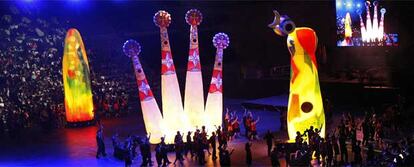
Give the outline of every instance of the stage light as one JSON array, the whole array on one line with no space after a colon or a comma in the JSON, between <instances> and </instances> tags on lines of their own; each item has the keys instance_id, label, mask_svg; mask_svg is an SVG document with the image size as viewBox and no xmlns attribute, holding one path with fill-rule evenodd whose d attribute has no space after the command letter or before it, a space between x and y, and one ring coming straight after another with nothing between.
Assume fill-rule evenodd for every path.
<instances>
[{"instance_id":1,"label":"stage light","mask_svg":"<svg viewBox=\"0 0 414 167\"><path fill-rule=\"evenodd\" d=\"M350 9L352 8L352 2L347 2L346 5L347 8Z\"/></svg>"},{"instance_id":2,"label":"stage light","mask_svg":"<svg viewBox=\"0 0 414 167\"><path fill-rule=\"evenodd\" d=\"M341 1L337 1L336 6L337 8L341 8L342 6L342 2Z\"/></svg>"},{"instance_id":3,"label":"stage light","mask_svg":"<svg viewBox=\"0 0 414 167\"><path fill-rule=\"evenodd\" d=\"M359 4L358 2L356 6L358 7L356 8L358 8L362 7L361 6L360 2Z\"/></svg>"},{"instance_id":4,"label":"stage light","mask_svg":"<svg viewBox=\"0 0 414 167\"><path fill-rule=\"evenodd\" d=\"M93 105L92 94L89 74L90 76L89 65L85 48L80 34L77 30L72 28L68 30L65 40L64 54L62 61L62 70L65 101L66 118L68 122L76 122L89 121L94 118L93 111Z\"/></svg>"}]
</instances>

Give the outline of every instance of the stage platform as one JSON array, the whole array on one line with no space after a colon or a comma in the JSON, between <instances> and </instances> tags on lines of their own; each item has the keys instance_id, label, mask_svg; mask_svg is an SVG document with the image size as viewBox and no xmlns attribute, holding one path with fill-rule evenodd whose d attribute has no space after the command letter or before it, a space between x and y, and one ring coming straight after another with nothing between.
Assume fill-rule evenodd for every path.
<instances>
[{"instance_id":1,"label":"stage platform","mask_svg":"<svg viewBox=\"0 0 414 167\"><path fill-rule=\"evenodd\" d=\"M286 110L286 109L288 105L288 98L289 98L288 94L283 94L281 95L268 97L250 100L246 100L242 102L242 106L249 109L262 109L278 111L282 110Z\"/></svg>"}]
</instances>

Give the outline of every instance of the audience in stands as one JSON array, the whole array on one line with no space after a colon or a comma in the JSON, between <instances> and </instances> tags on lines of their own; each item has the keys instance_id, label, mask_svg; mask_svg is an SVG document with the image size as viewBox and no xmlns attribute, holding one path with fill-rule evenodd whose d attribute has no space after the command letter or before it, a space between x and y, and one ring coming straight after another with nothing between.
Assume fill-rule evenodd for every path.
<instances>
[{"instance_id":1,"label":"audience in stands","mask_svg":"<svg viewBox=\"0 0 414 167\"><path fill-rule=\"evenodd\" d=\"M53 128L66 127L63 90L62 81L62 59L65 35L66 31L69 27L55 18L42 18L33 14L20 13L15 7L10 14L2 15L0 22L0 54L0 118L0 132L9 132L11 137L17 137L22 129L35 126L39 126L46 130ZM118 82L109 78L99 75L100 71L91 71L92 87L97 111L103 111L108 115L119 116L121 112L126 112L128 108L128 95L124 86ZM99 56L94 56L92 51L88 50L89 58L97 59ZM95 61L90 59L91 62Z\"/></svg>"}]
</instances>

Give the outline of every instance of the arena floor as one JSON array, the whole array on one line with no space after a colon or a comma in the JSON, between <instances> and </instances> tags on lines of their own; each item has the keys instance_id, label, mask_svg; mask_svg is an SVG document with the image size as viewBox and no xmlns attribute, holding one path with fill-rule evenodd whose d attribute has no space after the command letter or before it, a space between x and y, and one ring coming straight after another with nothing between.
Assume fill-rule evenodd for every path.
<instances>
[{"instance_id":1,"label":"arena floor","mask_svg":"<svg viewBox=\"0 0 414 167\"><path fill-rule=\"evenodd\" d=\"M134 113L127 116L120 118L103 119L107 157L99 159L95 159L96 151L96 143L95 136L97 128L94 126L79 128L68 128L47 132L38 131L34 132L24 132L19 140L15 140L5 139L0 146L0 166L55 166L89 166L124 166L124 162L112 156L113 150L111 137L117 130L121 138L121 142L128 134L139 135L145 135L144 126L140 113ZM260 121L258 124L259 135L263 136L267 129L277 132L280 126L279 113L274 111L256 110L252 110L254 117L260 116ZM252 146L253 166L270 166L270 159L266 154L266 146L264 141L254 141ZM229 142L229 149L236 149L231 157L233 166L245 166L245 156L244 145L247 140L243 137ZM184 159L184 166L197 166L197 161L191 159L190 155ZM207 166L219 166L219 160L212 161L211 155L206 154ZM237 110L237 113L241 119L243 113L239 105L235 104L227 104L233 110ZM133 166L138 166L142 163L139 155L133 162ZM175 153L169 153L169 158L172 163L175 159ZM155 163L155 153L152 151L153 161ZM174 167L174 164L169 165Z\"/></svg>"}]
</instances>

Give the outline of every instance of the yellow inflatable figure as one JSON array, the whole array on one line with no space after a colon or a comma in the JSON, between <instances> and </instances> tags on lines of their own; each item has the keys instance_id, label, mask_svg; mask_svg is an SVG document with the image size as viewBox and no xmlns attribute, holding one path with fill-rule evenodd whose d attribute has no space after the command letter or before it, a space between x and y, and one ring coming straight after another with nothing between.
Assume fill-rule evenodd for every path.
<instances>
[{"instance_id":1,"label":"yellow inflatable figure","mask_svg":"<svg viewBox=\"0 0 414 167\"><path fill-rule=\"evenodd\" d=\"M310 28L304 27L296 28L295 24L286 16L280 16L278 12L274 10L275 17L274 22L269 25L274 31L277 34L281 36L288 36L287 40L287 44L291 57L291 67L290 88L287 121L288 132L290 141L294 141L297 131L303 133L312 126L316 129L320 130L320 135L325 138L325 118L321 94L318 76L317 65L315 54L317 43L317 37L315 32Z\"/></svg>"},{"instance_id":2,"label":"yellow inflatable figure","mask_svg":"<svg viewBox=\"0 0 414 167\"><path fill-rule=\"evenodd\" d=\"M69 29L66 36L62 66L63 81L64 85L65 100L66 118L68 122L76 122L89 121L94 118L93 111L93 102L89 74L90 76L89 66L87 57L83 42L79 32L75 29Z\"/></svg>"}]
</instances>

